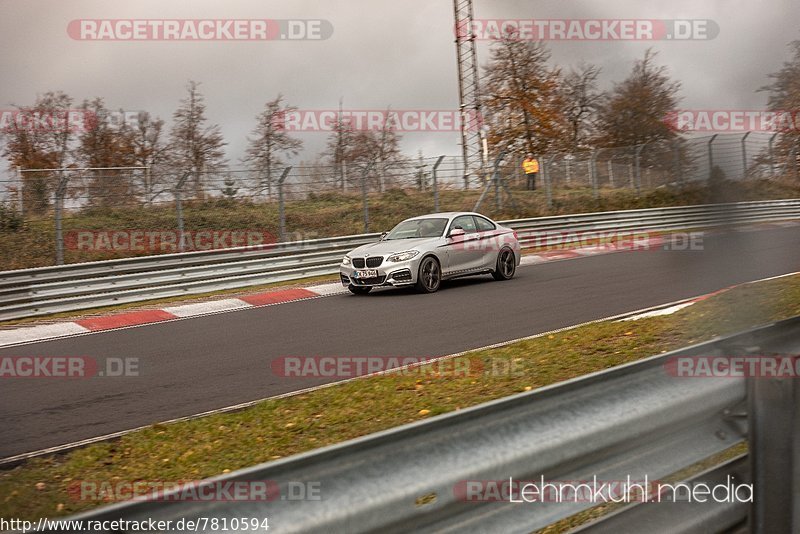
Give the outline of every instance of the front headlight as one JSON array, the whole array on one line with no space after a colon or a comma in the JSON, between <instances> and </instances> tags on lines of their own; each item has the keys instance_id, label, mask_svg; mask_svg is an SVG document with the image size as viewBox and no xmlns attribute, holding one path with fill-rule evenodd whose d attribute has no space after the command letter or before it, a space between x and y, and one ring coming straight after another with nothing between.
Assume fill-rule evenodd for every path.
<instances>
[{"instance_id":1,"label":"front headlight","mask_svg":"<svg viewBox=\"0 0 800 534\"><path fill-rule=\"evenodd\" d=\"M351 260L349 256L346 255L343 257L342 264L346 266L348 265L351 265Z\"/></svg>"},{"instance_id":2,"label":"front headlight","mask_svg":"<svg viewBox=\"0 0 800 534\"><path fill-rule=\"evenodd\" d=\"M411 251L406 251L397 253L389 256L387 259L388 262L398 262L410 260L419 254L419 251L413 250L409 250Z\"/></svg>"}]
</instances>

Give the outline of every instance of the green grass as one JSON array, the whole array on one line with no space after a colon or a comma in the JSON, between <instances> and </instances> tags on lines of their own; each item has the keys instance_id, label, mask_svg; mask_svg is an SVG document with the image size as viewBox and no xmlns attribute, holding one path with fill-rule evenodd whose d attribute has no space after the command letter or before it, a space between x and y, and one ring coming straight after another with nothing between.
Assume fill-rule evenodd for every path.
<instances>
[{"instance_id":1,"label":"green grass","mask_svg":"<svg viewBox=\"0 0 800 534\"><path fill-rule=\"evenodd\" d=\"M696 185L680 189L665 187L645 192L638 199L632 191L620 189L602 189L600 198L595 201L589 188L560 189L553 194L553 208L548 208L543 191L514 191L516 210L508 203L498 212L490 194L480 210L497 219L697 204L719 201L758 200L800 197L800 184L778 181L728 182L721 194ZM364 229L362 200L359 194L322 193L310 196L307 200L288 201L286 207L287 234L302 239L363 233ZM278 236L278 207L276 202L262 203L235 202L223 199L203 202L185 202L184 213L186 231L211 230L255 230ZM174 230L176 226L175 208L171 204L147 208L138 206L87 209L66 215L63 224L64 233L80 230L112 231L117 230ZM55 257L55 236L52 214L27 219L18 230L0 229L0 269L5 270L53 265ZM396 189L369 198L370 229L377 232L389 229L404 218L433 211L432 193ZM479 191L442 190L440 197L440 211L471 210L479 196ZM65 261L71 263L144 255L152 252L74 250L67 246Z\"/></svg>"},{"instance_id":2,"label":"green grass","mask_svg":"<svg viewBox=\"0 0 800 534\"><path fill-rule=\"evenodd\" d=\"M95 444L64 454L34 459L0 474L0 516L30 519L68 514L102 505L104 501L78 501L68 495L69 486L80 480L130 482L140 480L171 481L200 479L321 447L598 371L773 320L800 315L800 277L795 276L738 287L698 303L672 315L633 321L596 323L558 333L467 354L471 369L514 369L513 373L436 374L437 366L422 366L418 373L396 373L356 380L292 397L269 400L243 410L166 425L157 424L113 441Z\"/></svg>"}]
</instances>

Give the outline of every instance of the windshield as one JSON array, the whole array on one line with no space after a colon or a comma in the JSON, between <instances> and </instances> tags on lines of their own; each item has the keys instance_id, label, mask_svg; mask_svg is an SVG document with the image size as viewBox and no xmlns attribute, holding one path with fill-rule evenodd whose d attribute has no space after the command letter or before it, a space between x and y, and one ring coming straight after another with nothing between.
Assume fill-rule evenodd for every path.
<instances>
[{"instance_id":1,"label":"windshield","mask_svg":"<svg viewBox=\"0 0 800 534\"><path fill-rule=\"evenodd\" d=\"M448 219L444 218L426 218L422 219L416 219L403 221L388 233L384 240L392 240L416 238L422 238L441 237L447 225Z\"/></svg>"}]
</instances>

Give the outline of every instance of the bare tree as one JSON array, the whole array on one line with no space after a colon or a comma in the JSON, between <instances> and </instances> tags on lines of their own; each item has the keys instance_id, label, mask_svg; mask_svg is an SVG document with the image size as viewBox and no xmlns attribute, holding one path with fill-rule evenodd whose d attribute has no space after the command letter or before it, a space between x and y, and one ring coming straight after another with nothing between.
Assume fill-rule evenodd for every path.
<instances>
[{"instance_id":1,"label":"bare tree","mask_svg":"<svg viewBox=\"0 0 800 534\"><path fill-rule=\"evenodd\" d=\"M567 147L570 151L574 151L589 148L589 141L593 135L594 120L603 94L597 89L597 80L600 70L597 66L581 63L576 68L572 68L569 73L564 76L561 86L561 90L564 107L563 111L568 127Z\"/></svg>"},{"instance_id":2,"label":"bare tree","mask_svg":"<svg viewBox=\"0 0 800 534\"><path fill-rule=\"evenodd\" d=\"M168 177L167 165L169 157L169 147L165 141L164 122L161 118L152 118L148 112L141 111L137 116L136 124L132 125L132 141L135 165L147 168L143 188L143 194L145 202L149 203L156 199L168 186L172 185Z\"/></svg>"},{"instance_id":3,"label":"bare tree","mask_svg":"<svg viewBox=\"0 0 800 534\"><path fill-rule=\"evenodd\" d=\"M175 164L181 173L190 173L193 179L194 198L203 198L205 193L202 181L202 173L215 171L225 164L225 157L224 148L227 144L224 140L218 125L207 125L205 99L199 91L199 83L191 80L187 85L188 94L173 115L173 124L170 135L171 139L170 148L171 156Z\"/></svg>"},{"instance_id":4,"label":"bare tree","mask_svg":"<svg viewBox=\"0 0 800 534\"><path fill-rule=\"evenodd\" d=\"M283 103L283 96L279 94L274 100L267 102L264 109L257 117L257 124L252 132L253 138L248 138L249 144L244 161L255 165L259 174L259 178L264 181L259 184L259 189L267 191L268 197L272 196L272 173L274 168L284 164L282 156L294 156L298 154L303 145L303 141L290 137L285 129L284 120L286 114L296 111L296 108Z\"/></svg>"},{"instance_id":5,"label":"bare tree","mask_svg":"<svg viewBox=\"0 0 800 534\"><path fill-rule=\"evenodd\" d=\"M346 190L347 178L347 169L348 163L352 163L352 149L355 144L355 133L351 121L343 116L342 111L342 103L340 100L339 107L339 112L331 133L328 139L326 147L322 155L327 160L333 165L334 171L334 179L342 190Z\"/></svg>"}]
</instances>

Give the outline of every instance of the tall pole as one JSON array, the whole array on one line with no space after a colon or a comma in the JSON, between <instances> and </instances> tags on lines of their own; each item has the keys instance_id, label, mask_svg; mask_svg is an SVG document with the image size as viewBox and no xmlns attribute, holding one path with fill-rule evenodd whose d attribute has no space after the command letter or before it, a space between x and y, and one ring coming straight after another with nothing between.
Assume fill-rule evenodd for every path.
<instances>
[{"instance_id":1,"label":"tall pole","mask_svg":"<svg viewBox=\"0 0 800 534\"><path fill-rule=\"evenodd\" d=\"M470 177L482 177L484 164L481 129L482 125L479 82L480 75L478 65L475 38L472 25L474 18L472 0L453 0L456 35L455 40L458 72L461 140L464 171L465 189L469 186Z\"/></svg>"},{"instance_id":2,"label":"tall pole","mask_svg":"<svg viewBox=\"0 0 800 534\"><path fill-rule=\"evenodd\" d=\"M746 141L751 132L747 131L743 136L741 140L742 161L743 169L743 174L742 178L745 179L747 176L747 168L748 170L747 160Z\"/></svg>"}]
</instances>

